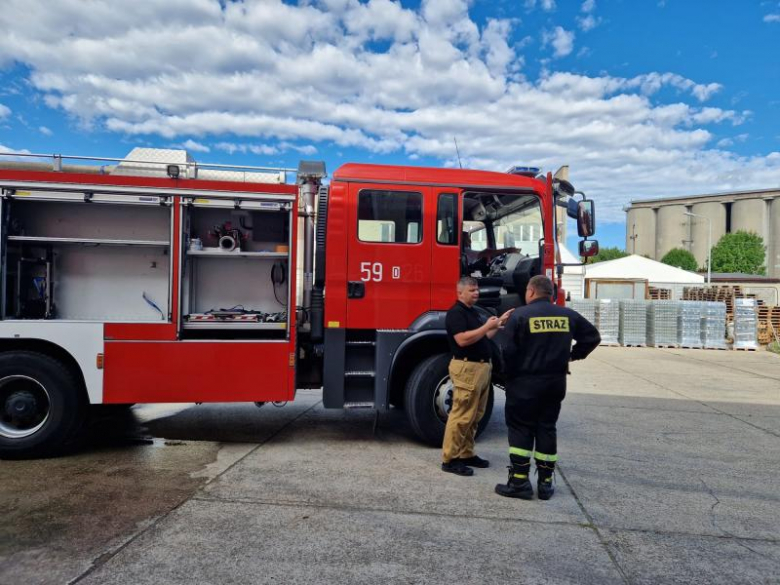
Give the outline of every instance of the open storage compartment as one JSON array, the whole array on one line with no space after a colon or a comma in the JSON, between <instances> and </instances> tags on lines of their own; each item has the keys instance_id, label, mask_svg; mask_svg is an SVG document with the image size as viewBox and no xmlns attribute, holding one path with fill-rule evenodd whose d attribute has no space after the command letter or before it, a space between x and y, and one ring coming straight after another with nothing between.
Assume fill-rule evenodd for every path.
<instances>
[{"instance_id":1,"label":"open storage compartment","mask_svg":"<svg viewBox=\"0 0 780 585\"><path fill-rule=\"evenodd\" d=\"M267 201L214 201L199 203L195 200L184 202L182 305L182 320L183 338L257 338L280 339L286 337L289 325L290 282L289 276L292 224L292 204Z\"/></svg>"},{"instance_id":2,"label":"open storage compartment","mask_svg":"<svg viewBox=\"0 0 780 585\"><path fill-rule=\"evenodd\" d=\"M7 198L2 203L3 266L2 283L2 315L4 319L47 319L114 322L158 322L170 320L171 228L171 207L160 199L128 196L107 201L96 201L87 195L33 194L27 196Z\"/></svg>"}]
</instances>

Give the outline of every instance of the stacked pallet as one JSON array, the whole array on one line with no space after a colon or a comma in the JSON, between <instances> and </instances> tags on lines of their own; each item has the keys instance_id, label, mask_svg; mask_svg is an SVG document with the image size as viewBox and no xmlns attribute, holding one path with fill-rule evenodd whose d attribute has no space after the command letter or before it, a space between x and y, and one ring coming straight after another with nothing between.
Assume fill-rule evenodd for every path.
<instances>
[{"instance_id":1,"label":"stacked pallet","mask_svg":"<svg viewBox=\"0 0 780 585\"><path fill-rule=\"evenodd\" d=\"M596 325L596 317L598 301L594 299L574 299L567 303L568 307L576 311L591 323Z\"/></svg>"},{"instance_id":2,"label":"stacked pallet","mask_svg":"<svg viewBox=\"0 0 780 585\"><path fill-rule=\"evenodd\" d=\"M709 349L727 349L725 336L726 332L726 307L724 303L720 302L712 302L706 301L702 303L703 305L703 314L701 334L704 348Z\"/></svg>"},{"instance_id":3,"label":"stacked pallet","mask_svg":"<svg viewBox=\"0 0 780 585\"><path fill-rule=\"evenodd\" d=\"M765 345L775 341L775 337L780 338L780 306L759 305L758 310L758 340L760 344Z\"/></svg>"},{"instance_id":4,"label":"stacked pallet","mask_svg":"<svg viewBox=\"0 0 780 585\"><path fill-rule=\"evenodd\" d=\"M619 303L619 312L620 316L619 325L619 334L618 338L621 345L629 347L645 347L647 342L647 302L643 300L621 300Z\"/></svg>"},{"instance_id":5,"label":"stacked pallet","mask_svg":"<svg viewBox=\"0 0 780 585\"><path fill-rule=\"evenodd\" d=\"M719 286L699 287L685 287L683 290L683 300L715 302L721 302L725 303L728 317L731 321L734 311L735 299L742 298L749 298L756 299L756 295L752 294L745 294L742 288L738 285L723 285Z\"/></svg>"},{"instance_id":6,"label":"stacked pallet","mask_svg":"<svg viewBox=\"0 0 780 585\"><path fill-rule=\"evenodd\" d=\"M680 305L678 337L679 346L686 348L694 348L699 349L703 348L702 335L702 322L704 306L704 302L698 301L682 301Z\"/></svg>"},{"instance_id":7,"label":"stacked pallet","mask_svg":"<svg viewBox=\"0 0 780 585\"><path fill-rule=\"evenodd\" d=\"M658 288L649 285L649 295L651 300L672 300L672 289Z\"/></svg>"},{"instance_id":8,"label":"stacked pallet","mask_svg":"<svg viewBox=\"0 0 780 585\"><path fill-rule=\"evenodd\" d=\"M618 345L619 328L620 320L620 311L619 302L602 298L598 303L596 311L596 326L601 336L601 345Z\"/></svg>"},{"instance_id":9,"label":"stacked pallet","mask_svg":"<svg viewBox=\"0 0 780 585\"><path fill-rule=\"evenodd\" d=\"M735 304L738 299L749 299L754 301L754 305L757 309L757 337L758 343L765 345L775 341L775 335L780 338L780 306L765 305L762 301L756 299L756 294L745 294L743 288L737 285L731 286L685 287L683 294L683 299L701 301L719 301L726 304L727 323L734 323Z\"/></svg>"},{"instance_id":10,"label":"stacked pallet","mask_svg":"<svg viewBox=\"0 0 780 585\"><path fill-rule=\"evenodd\" d=\"M758 322L755 299L736 299L734 309L734 338L733 349L757 349L757 344Z\"/></svg>"},{"instance_id":11,"label":"stacked pallet","mask_svg":"<svg viewBox=\"0 0 780 585\"><path fill-rule=\"evenodd\" d=\"M681 303L677 301L653 301L649 303L647 315L647 345L654 347L678 347L678 322L679 308Z\"/></svg>"}]
</instances>

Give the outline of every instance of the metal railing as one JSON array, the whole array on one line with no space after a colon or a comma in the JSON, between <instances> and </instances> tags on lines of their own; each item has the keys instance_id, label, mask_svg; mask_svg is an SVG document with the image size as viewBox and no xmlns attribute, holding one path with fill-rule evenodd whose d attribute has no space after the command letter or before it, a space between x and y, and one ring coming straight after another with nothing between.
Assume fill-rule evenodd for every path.
<instances>
[{"instance_id":1,"label":"metal railing","mask_svg":"<svg viewBox=\"0 0 780 585\"><path fill-rule=\"evenodd\" d=\"M164 168L171 164L193 170L194 176L197 176L197 168L221 170L232 170L264 172L294 173L298 170L293 168L234 165L215 163L164 161L132 160L134 159L120 158L100 157L54 154L25 153L13 152L0 152L0 157L22 157L52 160L52 171L62 171L62 164L63 160L80 161L90 161L160 166Z\"/></svg>"}]
</instances>

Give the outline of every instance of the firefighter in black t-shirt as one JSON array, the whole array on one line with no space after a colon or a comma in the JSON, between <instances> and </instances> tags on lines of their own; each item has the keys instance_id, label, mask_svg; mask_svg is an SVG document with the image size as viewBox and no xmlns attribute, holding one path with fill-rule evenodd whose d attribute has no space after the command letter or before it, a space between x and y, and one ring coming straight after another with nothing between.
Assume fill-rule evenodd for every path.
<instances>
[{"instance_id":1,"label":"firefighter in black t-shirt","mask_svg":"<svg viewBox=\"0 0 780 585\"><path fill-rule=\"evenodd\" d=\"M504 360L507 380L505 414L509 435L509 451L511 464L508 483L496 485L498 495L532 500L533 488L529 479L530 459L535 459L538 476L538 499L549 500L554 492L552 478L557 458L557 444L556 425L566 391L566 378L570 361L584 359L597 347L601 340L597 329L576 311L552 304L553 285L549 278L539 275L530 279L526 292L526 305L516 310L506 325L505 334Z\"/></svg>"},{"instance_id":2,"label":"firefighter in black t-shirt","mask_svg":"<svg viewBox=\"0 0 780 585\"><path fill-rule=\"evenodd\" d=\"M458 301L446 314L446 326L450 348L453 356L449 366L449 373L453 386L452 408L446 424L442 452L442 471L464 476L474 475L471 467L486 468L490 462L477 456L473 450L478 423L485 413L491 382L491 361L492 349L489 341L507 321L512 311L508 311L500 317L483 318L474 307L479 295L478 283L473 277L462 277L457 284Z\"/></svg>"}]
</instances>

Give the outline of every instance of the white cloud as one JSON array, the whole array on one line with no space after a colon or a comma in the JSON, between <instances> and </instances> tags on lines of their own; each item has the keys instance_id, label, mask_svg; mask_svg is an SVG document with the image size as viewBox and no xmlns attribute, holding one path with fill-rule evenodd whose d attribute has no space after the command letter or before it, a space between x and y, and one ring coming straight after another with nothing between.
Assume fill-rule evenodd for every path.
<instances>
[{"instance_id":1,"label":"white cloud","mask_svg":"<svg viewBox=\"0 0 780 585\"><path fill-rule=\"evenodd\" d=\"M537 0L525 0L525 8L528 10L532 10L536 7L538 3L542 10L549 12L556 10L556 0L539 0L537 3Z\"/></svg>"},{"instance_id":2,"label":"white cloud","mask_svg":"<svg viewBox=\"0 0 780 585\"><path fill-rule=\"evenodd\" d=\"M768 14L763 17L763 21L767 23L775 23L780 22L780 14Z\"/></svg>"},{"instance_id":3,"label":"white cloud","mask_svg":"<svg viewBox=\"0 0 780 585\"><path fill-rule=\"evenodd\" d=\"M411 161L432 157L447 166L457 166L452 137L457 134L463 165L500 171L521 162L552 170L568 162L575 184L598 199L603 220L622 220L621 207L628 199L780 184L780 153L743 157L728 151L740 138L724 138L717 125L740 125L751 113L702 105L723 87L711 79L692 80L673 72L648 72L634 77L586 76L553 69L554 60L538 80L522 77L523 50L529 40L512 42L514 21L494 19L479 25L469 14L472 0L425 0L418 10L403 8L400 2L388 0L306 0L296 4L273 0L246 0L221 4L216 0L136 0L133 10L119 11L111 0L80 1L5 0L0 16L0 65L18 62L31 71L24 90L40 92L45 104L90 127L128 137L158 137L200 153L206 149L268 157L289 153L335 157L351 146L372 155L404 153ZM575 34L558 26L543 39L558 57L573 53ZM581 18L595 15L595 2L580 3ZM554 2L532 2L527 7L554 10ZM0 105L0 117L8 117L10 109Z\"/></svg>"},{"instance_id":4,"label":"white cloud","mask_svg":"<svg viewBox=\"0 0 780 585\"><path fill-rule=\"evenodd\" d=\"M46 136L50 136L53 134L52 130L45 126L39 126L39 130L42 134Z\"/></svg>"},{"instance_id":5,"label":"white cloud","mask_svg":"<svg viewBox=\"0 0 780 585\"><path fill-rule=\"evenodd\" d=\"M195 141L191 139L189 139L176 146L184 149L189 151L196 152L208 153L211 149L207 146L201 143Z\"/></svg>"},{"instance_id":6,"label":"white cloud","mask_svg":"<svg viewBox=\"0 0 780 585\"><path fill-rule=\"evenodd\" d=\"M277 146L262 144L241 144L226 142L221 142L214 145L216 149L232 154L237 152L268 156L279 154L292 150L304 155L310 156L318 152L317 148L312 145L299 145L286 142L282 142Z\"/></svg>"},{"instance_id":7,"label":"white cloud","mask_svg":"<svg viewBox=\"0 0 780 585\"><path fill-rule=\"evenodd\" d=\"M559 25L551 31L546 31L543 35L543 43L552 45L554 52L554 57L558 58L569 55L573 49L575 34L573 31L567 31Z\"/></svg>"},{"instance_id":8,"label":"white cloud","mask_svg":"<svg viewBox=\"0 0 780 585\"><path fill-rule=\"evenodd\" d=\"M600 23L601 19L589 14L584 17L578 17L577 20L579 26L585 33L597 27Z\"/></svg>"},{"instance_id":9,"label":"white cloud","mask_svg":"<svg viewBox=\"0 0 780 585\"><path fill-rule=\"evenodd\" d=\"M3 119L7 117L11 114L11 109L4 105L5 104L0 104L0 119Z\"/></svg>"},{"instance_id":10,"label":"white cloud","mask_svg":"<svg viewBox=\"0 0 780 585\"><path fill-rule=\"evenodd\" d=\"M14 148L1 144L0 145L0 154L5 153L27 154L31 154L30 150L24 149L18 149ZM31 160L35 160L28 157L8 155L3 155L0 159L0 161L23 161L28 162Z\"/></svg>"}]
</instances>

